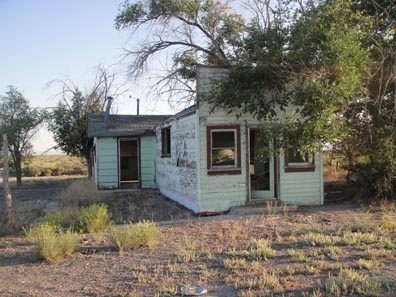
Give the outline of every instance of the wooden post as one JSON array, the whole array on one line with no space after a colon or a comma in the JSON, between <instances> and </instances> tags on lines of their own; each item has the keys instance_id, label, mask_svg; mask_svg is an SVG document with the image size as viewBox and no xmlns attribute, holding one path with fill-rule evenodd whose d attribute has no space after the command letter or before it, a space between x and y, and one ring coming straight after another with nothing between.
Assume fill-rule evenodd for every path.
<instances>
[{"instance_id":1,"label":"wooden post","mask_svg":"<svg viewBox=\"0 0 396 297\"><path fill-rule=\"evenodd\" d=\"M6 224L11 225L13 221L12 210L12 197L9 182L9 175L8 154L8 144L7 135L3 133L3 185L5 201L6 209Z\"/></svg>"}]
</instances>

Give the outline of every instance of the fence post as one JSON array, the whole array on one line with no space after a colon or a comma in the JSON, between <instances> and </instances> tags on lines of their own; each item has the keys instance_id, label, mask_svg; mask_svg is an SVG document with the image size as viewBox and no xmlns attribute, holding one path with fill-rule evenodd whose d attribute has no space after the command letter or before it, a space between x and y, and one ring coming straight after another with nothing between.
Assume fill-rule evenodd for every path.
<instances>
[{"instance_id":1,"label":"fence post","mask_svg":"<svg viewBox=\"0 0 396 297\"><path fill-rule=\"evenodd\" d=\"M3 185L5 201L6 209L6 221L7 225L11 225L13 223L12 206L12 197L9 182L9 175L8 154L8 144L7 135L3 133Z\"/></svg>"}]
</instances>

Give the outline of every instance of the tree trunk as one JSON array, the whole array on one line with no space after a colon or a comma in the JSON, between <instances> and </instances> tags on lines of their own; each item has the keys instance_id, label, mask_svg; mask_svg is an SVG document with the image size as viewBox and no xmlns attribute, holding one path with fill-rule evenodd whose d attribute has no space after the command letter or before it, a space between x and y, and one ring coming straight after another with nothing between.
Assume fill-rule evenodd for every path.
<instances>
[{"instance_id":1,"label":"tree trunk","mask_svg":"<svg viewBox=\"0 0 396 297\"><path fill-rule=\"evenodd\" d=\"M12 197L9 182L9 176L8 155L8 142L6 134L3 134L3 185L5 201L6 209L6 221L7 225L11 225L13 221L12 210Z\"/></svg>"},{"instance_id":2,"label":"tree trunk","mask_svg":"<svg viewBox=\"0 0 396 297\"><path fill-rule=\"evenodd\" d=\"M20 186L22 182L22 176L21 161L21 157L17 154L15 159L15 163L16 177L17 186Z\"/></svg>"}]
</instances>

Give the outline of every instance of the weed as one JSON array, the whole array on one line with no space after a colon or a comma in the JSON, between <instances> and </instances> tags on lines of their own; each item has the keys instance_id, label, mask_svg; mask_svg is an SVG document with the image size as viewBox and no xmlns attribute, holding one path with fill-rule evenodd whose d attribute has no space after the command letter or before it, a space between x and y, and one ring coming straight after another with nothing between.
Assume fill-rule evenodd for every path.
<instances>
[{"instance_id":1,"label":"weed","mask_svg":"<svg viewBox=\"0 0 396 297\"><path fill-rule=\"evenodd\" d=\"M359 259L357 262L357 268L362 269L364 269L370 271L374 270L378 265L378 262L373 260Z\"/></svg>"},{"instance_id":2,"label":"weed","mask_svg":"<svg viewBox=\"0 0 396 297\"><path fill-rule=\"evenodd\" d=\"M333 244L334 242L334 240L332 236L327 235L320 233L308 232L310 233L304 234L302 235L302 239L304 244L310 246L328 246Z\"/></svg>"},{"instance_id":3,"label":"weed","mask_svg":"<svg viewBox=\"0 0 396 297\"><path fill-rule=\"evenodd\" d=\"M396 209L392 209L384 213L381 218L382 226L387 230L392 230L390 231L396 230Z\"/></svg>"},{"instance_id":4,"label":"weed","mask_svg":"<svg viewBox=\"0 0 396 297\"><path fill-rule=\"evenodd\" d=\"M121 256L123 255L124 250L142 247L153 248L159 243L160 231L157 225L154 223L146 221L143 221L136 224L135 225L131 223L127 226L121 227L113 227L110 232L109 237L110 242L113 246L117 247Z\"/></svg>"},{"instance_id":5,"label":"weed","mask_svg":"<svg viewBox=\"0 0 396 297\"><path fill-rule=\"evenodd\" d=\"M69 220L63 212L58 211L56 212L50 213L46 213L42 221L45 223L58 227L63 228L70 227L71 222Z\"/></svg>"},{"instance_id":6,"label":"weed","mask_svg":"<svg viewBox=\"0 0 396 297\"><path fill-rule=\"evenodd\" d=\"M78 240L77 235L69 230L65 232L59 230L59 228L53 225L46 223L41 223L31 228L25 232L29 241L34 244L38 258L44 259L48 262L55 262L60 260L66 256L70 256L74 251L78 244Z\"/></svg>"},{"instance_id":7,"label":"weed","mask_svg":"<svg viewBox=\"0 0 396 297\"><path fill-rule=\"evenodd\" d=\"M225 259L223 262L223 266L228 269L233 271L243 269L247 267L247 265L246 260L242 258L242 259L235 258L233 259Z\"/></svg>"},{"instance_id":8,"label":"weed","mask_svg":"<svg viewBox=\"0 0 396 297\"><path fill-rule=\"evenodd\" d=\"M92 180L86 179L80 179L82 180L77 180L72 183L68 188L57 196L57 199L61 202L62 206L66 206L79 207L82 205L88 205L101 202L100 201L101 196L97 192L96 187Z\"/></svg>"},{"instance_id":9,"label":"weed","mask_svg":"<svg viewBox=\"0 0 396 297\"><path fill-rule=\"evenodd\" d=\"M253 240L248 247L248 255L254 259L259 260L268 260L268 259L273 257L276 253L276 251L271 248L271 244L272 244L270 240L260 239L253 239Z\"/></svg>"},{"instance_id":10,"label":"weed","mask_svg":"<svg viewBox=\"0 0 396 297\"><path fill-rule=\"evenodd\" d=\"M380 258L384 258L391 257L393 254L392 250L380 249L369 248L365 250L363 257L366 259L370 260L374 260Z\"/></svg>"},{"instance_id":11,"label":"weed","mask_svg":"<svg viewBox=\"0 0 396 297\"><path fill-rule=\"evenodd\" d=\"M102 232L106 232L110 230L112 223L110 219L112 215L108 211L106 205L100 205L94 204L82 209L77 219L77 225L81 232L86 232L91 233Z\"/></svg>"},{"instance_id":12,"label":"weed","mask_svg":"<svg viewBox=\"0 0 396 297\"><path fill-rule=\"evenodd\" d=\"M345 216L344 215L341 219L341 229L346 231L355 232L360 232L364 233L369 232L376 232L380 231L381 224L377 221L373 219L372 215L368 212L362 212L362 213Z\"/></svg>"},{"instance_id":13,"label":"weed","mask_svg":"<svg viewBox=\"0 0 396 297\"><path fill-rule=\"evenodd\" d=\"M348 246L360 246L366 244L370 244L377 243L381 238L375 233L370 233L354 232L346 231L341 238L339 238L337 243L341 245Z\"/></svg>"},{"instance_id":14,"label":"weed","mask_svg":"<svg viewBox=\"0 0 396 297\"><path fill-rule=\"evenodd\" d=\"M338 260L342 253L342 252L341 248L334 246L326 246L323 251L326 256L332 260Z\"/></svg>"},{"instance_id":15,"label":"weed","mask_svg":"<svg viewBox=\"0 0 396 297\"><path fill-rule=\"evenodd\" d=\"M180 262L184 262L185 263L195 261L199 259L200 255L198 251L199 247L199 241L194 238L190 236L184 236L182 239L175 241L174 245L177 251L177 257Z\"/></svg>"},{"instance_id":16,"label":"weed","mask_svg":"<svg viewBox=\"0 0 396 297\"><path fill-rule=\"evenodd\" d=\"M308 260L305 255L303 251L299 250L292 249L288 249L287 251L288 255L292 258L293 261L300 262L306 262Z\"/></svg>"},{"instance_id":17,"label":"weed","mask_svg":"<svg viewBox=\"0 0 396 297\"><path fill-rule=\"evenodd\" d=\"M387 279L381 276L369 276L361 274L355 270L351 269L343 269L341 268L337 276L330 276L321 286L322 290L332 295L340 296L343 295L352 295L356 294L361 295L378 295L382 289L389 287Z\"/></svg>"}]
</instances>

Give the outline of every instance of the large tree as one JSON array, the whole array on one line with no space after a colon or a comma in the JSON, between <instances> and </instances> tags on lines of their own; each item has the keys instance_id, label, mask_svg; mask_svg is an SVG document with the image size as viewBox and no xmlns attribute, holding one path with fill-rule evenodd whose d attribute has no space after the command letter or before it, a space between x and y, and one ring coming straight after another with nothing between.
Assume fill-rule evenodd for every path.
<instances>
[{"instance_id":1,"label":"large tree","mask_svg":"<svg viewBox=\"0 0 396 297\"><path fill-rule=\"evenodd\" d=\"M146 0L133 3L125 2L115 20L116 29L128 29L136 36L133 47L127 50L127 55L133 57L130 66L130 75L139 77L149 62L150 58L164 54L168 56L162 61L170 59L169 63L163 62L166 71L155 82L155 89L159 95L166 95L170 101L177 97L178 101L189 102L195 98L195 67L197 63L221 66L230 65L237 54L245 26L242 16L234 12L227 1L211 0ZM136 44L136 40L143 35L147 37Z\"/></svg>"},{"instance_id":2,"label":"large tree","mask_svg":"<svg viewBox=\"0 0 396 297\"><path fill-rule=\"evenodd\" d=\"M395 95L396 77L395 41L396 21L394 6L387 0L381 1L359 0L355 1L330 0L317 3L300 1L301 7L292 6L289 11L293 12L279 17L275 14L271 25L264 27L253 24L242 47L245 54L238 67L232 69L228 78L217 83L212 92L207 98L212 104L232 110L250 111L259 118L265 119L265 123L282 122L277 116L275 106L294 105L298 116L283 122L285 129L279 129L279 125L274 126L273 132L278 134L280 141L276 142L282 146L290 132L299 133L298 142L301 151L318 150L317 144L331 143L338 148L348 157L350 170L358 174L361 184L376 193L377 197L396 198L396 99Z\"/></svg>"},{"instance_id":3,"label":"large tree","mask_svg":"<svg viewBox=\"0 0 396 297\"><path fill-rule=\"evenodd\" d=\"M17 185L20 185L22 181L22 158L30 156L32 147L31 141L40 126L47 118L47 114L45 111L35 108L31 108L28 101L24 97L14 86L9 86L7 91L4 96L0 96L0 135L6 134L8 139L8 148L14 163L15 167L17 181Z\"/></svg>"}]
</instances>

